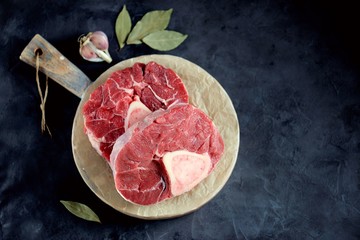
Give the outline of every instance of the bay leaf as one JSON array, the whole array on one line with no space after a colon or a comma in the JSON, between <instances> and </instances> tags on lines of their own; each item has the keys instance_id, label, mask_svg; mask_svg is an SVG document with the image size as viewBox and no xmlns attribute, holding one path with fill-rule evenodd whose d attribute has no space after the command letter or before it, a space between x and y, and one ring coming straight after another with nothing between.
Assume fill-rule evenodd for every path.
<instances>
[{"instance_id":1,"label":"bay leaf","mask_svg":"<svg viewBox=\"0 0 360 240\"><path fill-rule=\"evenodd\" d=\"M101 223L99 218L98 217L89 207L84 204L76 202L60 200L60 202L64 205L66 209L76 216L83 219L90 221L98 222Z\"/></svg>"},{"instance_id":2,"label":"bay leaf","mask_svg":"<svg viewBox=\"0 0 360 240\"><path fill-rule=\"evenodd\" d=\"M126 5L124 5L122 10L119 14L116 20L115 27L115 31L119 45L120 45L120 49L124 47L125 45L125 41L127 37L130 32L132 26L131 19L129 13L126 8Z\"/></svg>"},{"instance_id":3,"label":"bay leaf","mask_svg":"<svg viewBox=\"0 0 360 240\"><path fill-rule=\"evenodd\" d=\"M159 31L166 29L169 23L173 9L162 11L164 10L158 10L149 12L144 15L141 20L138 21L130 33L127 40L127 44L142 44L141 40L146 36L151 33Z\"/></svg>"},{"instance_id":4,"label":"bay leaf","mask_svg":"<svg viewBox=\"0 0 360 240\"><path fill-rule=\"evenodd\" d=\"M164 30L156 32L150 34L145 37L144 37L142 41L149 46L154 49L162 51L168 51L173 49L179 46L187 37L187 35L174 31L167 30Z\"/></svg>"}]
</instances>

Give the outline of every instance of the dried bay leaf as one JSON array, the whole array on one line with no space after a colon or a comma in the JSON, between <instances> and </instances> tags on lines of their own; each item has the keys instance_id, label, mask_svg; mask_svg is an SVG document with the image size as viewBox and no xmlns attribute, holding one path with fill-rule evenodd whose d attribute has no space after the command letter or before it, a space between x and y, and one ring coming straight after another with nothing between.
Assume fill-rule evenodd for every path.
<instances>
[{"instance_id":1,"label":"dried bay leaf","mask_svg":"<svg viewBox=\"0 0 360 240\"><path fill-rule=\"evenodd\" d=\"M163 11L161 10L152 11L145 14L140 21L137 22L132 30L129 35L126 43L129 44L139 44L143 43L141 41L143 38L151 33L159 31L166 29L169 23L173 9Z\"/></svg>"},{"instance_id":2,"label":"dried bay leaf","mask_svg":"<svg viewBox=\"0 0 360 240\"><path fill-rule=\"evenodd\" d=\"M125 45L125 41L127 37L130 32L132 26L131 21L131 19L129 13L126 8L126 5L124 5L122 10L119 14L116 20L115 27L115 31L119 45L120 45L120 49L124 47Z\"/></svg>"},{"instance_id":3,"label":"dried bay leaf","mask_svg":"<svg viewBox=\"0 0 360 240\"><path fill-rule=\"evenodd\" d=\"M162 51L168 51L173 49L179 46L187 37L187 35L174 31L167 30L164 30L156 32L150 34L145 37L144 37L142 41L149 46L154 49Z\"/></svg>"},{"instance_id":4,"label":"dried bay leaf","mask_svg":"<svg viewBox=\"0 0 360 240\"><path fill-rule=\"evenodd\" d=\"M64 205L66 209L76 216L83 219L90 221L98 222L101 223L99 218L98 217L89 207L84 204L79 203L77 202L60 200L60 202Z\"/></svg>"}]
</instances>

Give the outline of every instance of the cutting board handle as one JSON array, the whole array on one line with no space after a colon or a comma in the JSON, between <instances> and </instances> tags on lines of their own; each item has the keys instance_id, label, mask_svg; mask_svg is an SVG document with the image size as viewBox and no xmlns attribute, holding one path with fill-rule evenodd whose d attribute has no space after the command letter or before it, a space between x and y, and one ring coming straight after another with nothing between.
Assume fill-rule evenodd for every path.
<instances>
[{"instance_id":1,"label":"cutting board handle","mask_svg":"<svg viewBox=\"0 0 360 240\"><path fill-rule=\"evenodd\" d=\"M36 53L39 52L39 70L77 96L81 98L86 89L91 83L90 79L79 69L73 64L65 57L53 46L42 37L37 33L22 52L19 59L36 68Z\"/></svg>"}]
</instances>

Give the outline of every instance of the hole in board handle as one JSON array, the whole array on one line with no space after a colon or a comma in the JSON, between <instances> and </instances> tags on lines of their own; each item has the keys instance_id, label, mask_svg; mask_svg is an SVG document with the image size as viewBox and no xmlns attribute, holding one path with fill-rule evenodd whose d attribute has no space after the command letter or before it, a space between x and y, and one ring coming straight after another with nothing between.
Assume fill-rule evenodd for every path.
<instances>
[{"instance_id":1,"label":"hole in board handle","mask_svg":"<svg viewBox=\"0 0 360 240\"><path fill-rule=\"evenodd\" d=\"M38 54L40 57L43 53L43 52L41 48L36 48L34 51L35 56Z\"/></svg>"}]
</instances>

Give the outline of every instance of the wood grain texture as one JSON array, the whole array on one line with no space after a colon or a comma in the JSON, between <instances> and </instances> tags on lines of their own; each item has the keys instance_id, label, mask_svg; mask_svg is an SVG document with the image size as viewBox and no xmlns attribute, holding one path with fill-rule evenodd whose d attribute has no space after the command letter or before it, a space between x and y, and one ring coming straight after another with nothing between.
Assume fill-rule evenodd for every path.
<instances>
[{"instance_id":1,"label":"wood grain texture","mask_svg":"<svg viewBox=\"0 0 360 240\"><path fill-rule=\"evenodd\" d=\"M36 34L22 52L19 59L30 65L36 68L36 51L40 50L40 71L42 72L58 83L71 92L77 96L81 98L83 94L87 88L91 83L90 79L79 69L73 64L64 56L53 46L40 35Z\"/></svg>"}]
</instances>

